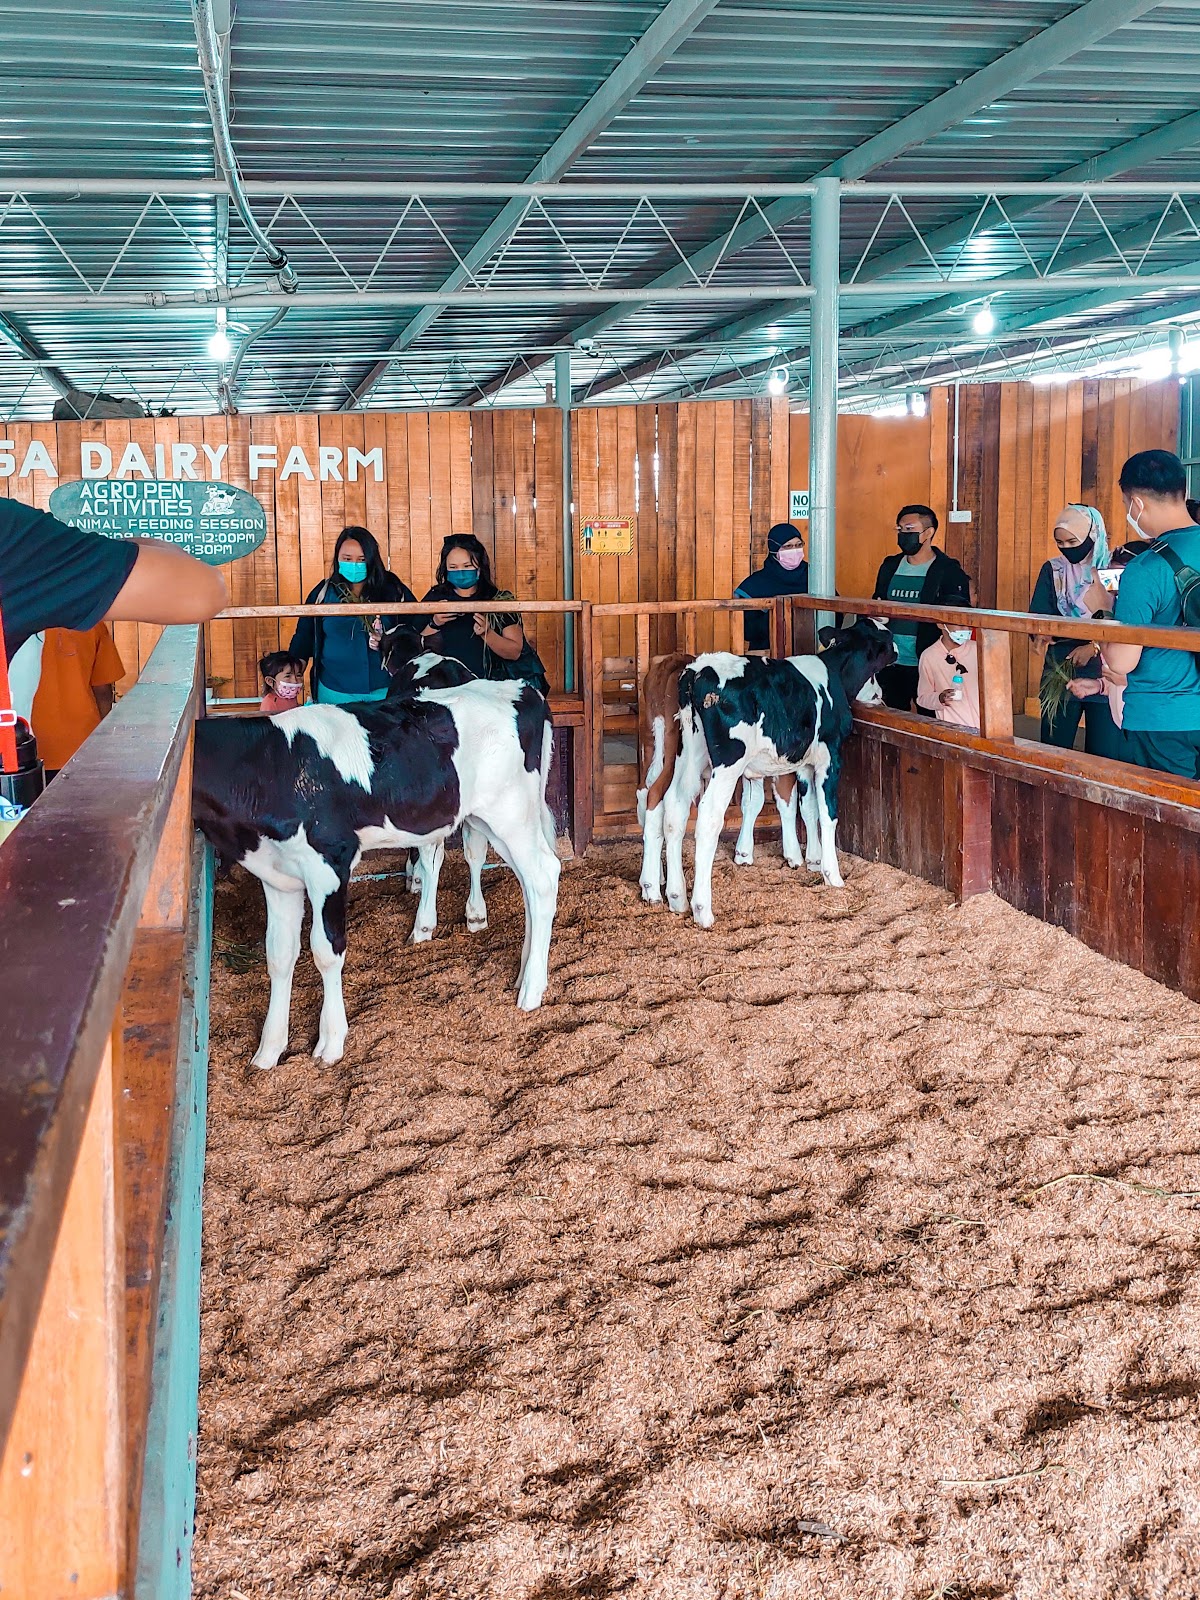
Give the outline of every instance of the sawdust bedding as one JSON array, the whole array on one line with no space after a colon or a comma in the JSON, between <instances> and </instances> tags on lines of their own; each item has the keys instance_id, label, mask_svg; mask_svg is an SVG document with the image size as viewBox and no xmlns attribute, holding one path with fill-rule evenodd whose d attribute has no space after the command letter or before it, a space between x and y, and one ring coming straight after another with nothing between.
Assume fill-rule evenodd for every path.
<instances>
[{"instance_id":1,"label":"sawdust bedding","mask_svg":"<svg viewBox=\"0 0 1200 1600\"><path fill-rule=\"evenodd\" d=\"M485 874L491 931L465 933L463 863L447 858L436 941L406 948L416 902L394 877L352 891L346 1060L320 1070L300 1050L315 1038L320 986L306 955L297 972L292 1054L268 1075L248 1067L267 999L260 887L240 873L218 891L205 1223L196 1593L203 1600L623 1596L644 1600L1183 1596L1200 1592L1197 1290L1200 1009L988 897L957 909L941 892L885 867L850 861L844 893L787 870L769 846L749 870L718 860L712 933L639 902L637 851L622 846L565 865L546 1006L526 1016L512 1002L522 931L519 892L506 871Z\"/></svg>"}]
</instances>

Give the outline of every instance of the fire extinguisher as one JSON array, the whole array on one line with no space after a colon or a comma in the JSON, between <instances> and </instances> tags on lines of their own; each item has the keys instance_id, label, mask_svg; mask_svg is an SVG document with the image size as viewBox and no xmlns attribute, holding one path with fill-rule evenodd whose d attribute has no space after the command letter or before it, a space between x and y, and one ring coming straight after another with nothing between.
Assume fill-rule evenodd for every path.
<instances>
[{"instance_id":1,"label":"fire extinguisher","mask_svg":"<svg viewBox=\"0 0 1200 1600\"><path fill-rule=\"evenodd\" d=\"M0 617L0 843L4 840L45 788L44 766L38 755L36 741L28 722L17 716L13 707L2 621Z\"/></svg>"}]
</instances>

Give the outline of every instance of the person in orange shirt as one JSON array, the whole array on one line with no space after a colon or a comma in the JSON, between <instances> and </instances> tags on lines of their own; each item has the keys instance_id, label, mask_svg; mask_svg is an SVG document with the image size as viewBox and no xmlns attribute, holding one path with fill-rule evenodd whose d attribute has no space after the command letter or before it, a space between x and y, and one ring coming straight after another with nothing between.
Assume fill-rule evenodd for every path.
<instances>
[{"instance_id":1,"label":"person in orange shirt","mask_svg":"<svg viewBox=\"0 0 1200 1600\"><path fill-rule=\"evenodd\" d=\"M113 707L115 683L124 675L124 665L106 625L102 622L83 632L54 628L45 630L41 674L32 709L32 726L48 781L65 765Z\"/></svg>"}]
</instances>

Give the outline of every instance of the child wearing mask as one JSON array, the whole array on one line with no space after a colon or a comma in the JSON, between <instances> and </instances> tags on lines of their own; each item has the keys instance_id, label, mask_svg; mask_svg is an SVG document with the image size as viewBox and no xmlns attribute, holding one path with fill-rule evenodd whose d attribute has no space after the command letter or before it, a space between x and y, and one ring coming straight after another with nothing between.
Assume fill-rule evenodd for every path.
<instances>
[{"instance_id":1,"label":"child wearing mask","mask_svg":"<svg viewBox=\"0 0 1200 1600\"><path fill-rule=\"evenodd\" d=\"M285 651L268 652L260 660L258 669L267 689L260 704L260 713L274 715L294 708L303 703L303 681L305 661Z\"/></svg>"},{"instance_id":2,"label":"child wearing mask","mask_svg":"<svg viewBox=\"0 0 1200 1600\"><path fill-rule=\"evenodd\" d=\"M941 625L939 629L939 640L925 649L919 658L917 704L943 722L976 733L980 726L978 652L973 628ZM969 597L966 593L945 598L946 605L969 607Z\"/></svg>"}]
</instances>

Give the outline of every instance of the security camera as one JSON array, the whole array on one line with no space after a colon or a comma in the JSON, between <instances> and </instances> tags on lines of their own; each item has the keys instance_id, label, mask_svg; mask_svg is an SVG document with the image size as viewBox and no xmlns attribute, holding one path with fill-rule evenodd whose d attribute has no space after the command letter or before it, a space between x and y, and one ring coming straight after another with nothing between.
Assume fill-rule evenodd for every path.
<instances>
[{"instance_id":1,"label":"security camera","mask_svg":"<svg viewBox=\"0 0 1200 1600\"><path fill-rule=\"evenodd\" d=\"M596 341L591 338L581 338L578 342L578 347L581 352L586 355L593 355L596 349Z\"/></svg>"}]
</instances>

